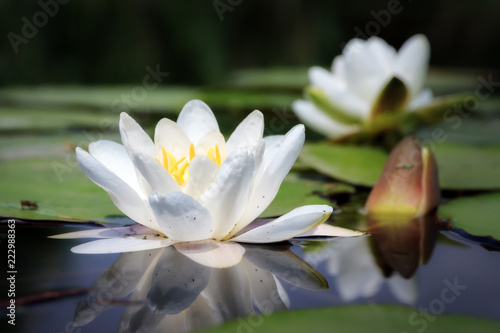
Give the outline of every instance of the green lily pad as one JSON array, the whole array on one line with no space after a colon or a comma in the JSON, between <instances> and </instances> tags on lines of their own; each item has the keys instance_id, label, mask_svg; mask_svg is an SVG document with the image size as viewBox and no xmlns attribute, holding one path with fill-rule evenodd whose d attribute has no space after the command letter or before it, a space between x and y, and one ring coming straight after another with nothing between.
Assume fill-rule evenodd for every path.
<instances>
[{"instance_id":1,"label":"green lily pad","mask_svg":"<svg viewBox=\"0 0 500 333\"><path fill-rule=\"evenodd\" d=\"M309 84L309 80L307 74L308 68L269 68L263 69L253 68L251 69L247 69L235 71L231 76L229 83L230 85L245 88L260 89L265 88L270 89L274 88L281 89L285 88L302 90L305 86Z\"/></svg>"},{"instance_id":2,"label":"green lily pad","mask_svg":"<svg viewBox=\"0 0 500 333\"><path fill-rule=\"evenodd\" d=\"M93 87L71 86L53 86L49 87L25 87L5 88L0 90L0 98L13 105L28 106L43 106L71 108L89 108L103 110L117 115L121 112L148 114L150 113L164 115L165 113L178 114L189 100L196 99L201 99L214 110L218 108L231 109L245 108L253 110L262 108L263 109L281 108L285 105L289 105L301 95L281 92L267 92L243 90L213 89L212 90L179 86L162 86L146 92L143 96L139 94L138 86L111 86Z\"/></svg>"},{"instance_id":3,"label":"green lily pad","mask_svg":"<svg viewBox=\"0 0 500 333\"><path fill-rule=\"evenodd\" d=\"M324 143L305 144L300 155L300 162L328 176L357 185L373 186L378 179L382 171L387 155L382 149L366 146L344 145L335 145Z\"/></svg>"},{"instance_id":4,"label":"green lily pad","mask_svg":"<svg viewBox=\"0 0 500 333\"><path fill-rule=\"evenodd\" d=\"M327 182L321 180L309 179L298 173L290 172L285 178L276 197L266 210L261 214L260 218L279 216L283 215L296 208L303 205L322 204L331 205L332 203L324 197L338 193L354 193L355 189L351 186L339 183Z\"/></svg>"},{"instance_id":5,"label":"green lily pad","mask_svg":"<svg viewBox=\"0 0 500 333\"><path fill-rule=\"evenodd\" d=\"M441 189L466 190L491 190L500 188L500 145L471 145L449 142L438 144L428 142L434 150L439 170L439 180ZM311 143L304 146L300 156L301 162L318 171L328 176L357 185L373 186L379 178L388 155L385 151L377 147L346 145L337 145L322 143Z\"/></svg>"},{"instance_id":6,"label":"green lily pad","mask_svg":"<svg viewBox=\"0 0 500 333\"><path fill-rule=\"evenodd\" d=\"M354 305L356 306L314 309L286 312L282 312L236 320L202 332L253 332L254 328L260 333L271 332L346 332L352 333L359 332L369 332L375 330L379 332L407 332L421 330L427 333L440 332L468 333L480 328L481 332L498 332L500 328L500 322L489 319L460 315L439 315L436 320L430 321L416 309L393 305ZM436 319L433 315L427 318Z\"/></svg>"},{"instance_id":7,"label":"green lily pad","mask_svg":"<svg viewBox=\"0 0 500 333\"><path fill-rule=\"evenodd\" d=\"M30 219L73 220L77 219L86 220L103 220L105 216L123 215L114 205L108 195L99 187L89 180L76 164L76 159L63 159L37 158L35 159L18 159L0 162L0 172L2 176L0 180L0 216ZM21 201L35 202L38 208L32 210L28 207L22 207Z\"/></svg>"},{"instance_id":8,"label":"green lily pad","mask_svg":"<svg viewBox=\"0 0 500 333\"><path fill-rule=\"evenodd\" d=\"M469 145L449 142L451 143L436 144L434 150L439 170L439 181L443 189L467 190L492 190L500 188L500 145L485 145L481 146Z\"/></svg>"},{"instance_id":9,"label":"green lily pad","mask_svg":"<svg viewBox=\"0 0 500 333\"><path fill-rule=\"evenodd\" d=\"M45 108L36 109L32 108L10 108L0 107L0 130L16 132L23 131L55 131L67 129L105 128L109 128L112 125L117 126L119 119L118 114L107 114L91 112L87 110L79 110L64 108L45 109Z\"/></svg>"},{"instance_id":10,"label":"green lily pad","mask_svg":"<svg viewBox=\"0 0 500 333\"><path fill-rule=\"evenodd\" d=\"M442 205L439 209L439 214L441 218L450 219L452 226L465 230L468 233L477 236L492 236L500 241L500 222L498 216L498 208L500 204L500 193L491 193L456 199Z\"/></svg>"}]
</instances>

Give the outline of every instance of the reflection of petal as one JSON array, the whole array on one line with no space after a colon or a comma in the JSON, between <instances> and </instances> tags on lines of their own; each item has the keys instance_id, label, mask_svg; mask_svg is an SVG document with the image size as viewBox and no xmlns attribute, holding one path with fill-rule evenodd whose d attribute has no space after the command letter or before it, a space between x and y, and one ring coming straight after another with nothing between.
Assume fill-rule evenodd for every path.
<instances>
[{"instance_id":1,"label":"reflection of petal","mask_svg":"<svg viewBox=\"0 0 500 333\"><path fill-rule=\"evenodd\" d=\"M324 277L315 269L307 263L298 257L286 248L284 249L277 246L267 247L252 245L245 245L245 259L249 260L254 265L261 268L266 271L270 272L274 275L296 286L312 290L324 289L328 289L328 283Z\"/></svg>"},{"instance_id":2,"label":"reflection of petal","mask_svg":"<svg viewBox=\"0 0 500 333\"><path fill-rule=\"evenodd\" d=\"M200 242L194 242L178 243L175 247L178 251L192 260L202 265L215 268L222 268L234 266L240 262L245 251L244 247L236 243L231 242L221 243L223 242L205 241Z\"/></svg>"},{"instance_id":3,"label":"reflection of petal","mask_svg":"<svg viewBox=\"0 0 500 333\"><path fill-rule=\"evenodd\" d=\"M166 316L164 313L159 313L155 314L149 309L148 305L144 305L136 306L129 306L123 314L118 327L118 332L125 332L129 333L134 332L154 332L159 324Z\"/></svg>"},{"instance_id":4,"label":"reflection of petal","mask_svg":"<svg viewBox=\"0 0 500 333\"><path fill-rule=\"evenodd\" d=\"M177 314L191 305L206 286L209 280L211 269L194 262L178 252L172 247L167 247L158 262L153 273L151 288L147 296L148 303L153 312L161 312L169 314Z\"/></svg>"},{"instance_id":5,"label":"reflection of petal","mask_svg":"<svg viewBox=\"0 0 500 333\"><path fill-rule=\"evenodd\" d=\"M282 287L280 282L269 272L252 265L245 265L246 275L247 273L254 302L261 312L265 314L270 313L275 311L286 310L289 304L288 298L286 294L282 295ZM282 297L286 297L284 301Z\"/></svg>"},{"instance_id":6,"label":"reflection of petal","mask_svg":"<svg viewBox=\"0 0 500 333\"><path fill-rule=\"evenodd\" d=\"M155 260L161 250L154 250L150 251L145 251L126 253L121 254L115 262L107 269L93 282L92 287L94 291L93 296L86 300L79 303L75 312L74 321L75 325L82 326L87 324L92 321L99 315L111 307L110 301L114 299L120 299L131 293L139 284L145 272Z\"/></svg>"},{"instance_id":7,"label":"reflection of petal","mask_svg":"<svg viewBox=\"0 0 500 333\"><path fill-rule=\"evenodd\" d=\"M388 279L388 283L389 287L396 299L406 304L414 304L418 296L418 289L417 282L415 276L413 276L409 279L405 279L398 274L394 274L391 278Z\"/></svg>"},{"instance_id":8,"label":"reflection of petal","mask_svg":"<svg viewBox=\"0 0 500 333\"><path fill-rule=\"evenodd\" d=\"M201 294L208 302L214 312L214 317L224 321L240 317L247 316L253 313L253 309L250 294L250 287L243 270L241 266L237 265L226 269L216 269L212 270L211 279L205 290Z\"/></svg>"},{"instance_id":9,"label":"reflection of petal","mask_svg":"<svg viewBox=\"0 0 500 333\"><path fill-rule=\"evenodd\" d=\"M383 277L375 264L369 250L366 237L357 237L359 238L340 239L334 241L333 246L338 254L333 260L338 264L332 266L336 269L330 270L330 274L336 274L336 282L337 288L343 300L347 301L351 301L360 297L371 297L378 291L383 280Z\"/></svg>"},{"instance_id":10,"label":"reflection of petal","mask_svg":"<svg viewBox=\"0 0 500 333\"><path fill-rule=\"evenodd\" d=\"M152 235L145 236L139 235L137 236L132 236L125 238L120 238L100 239L79 245L72 248L71 251L75 253L95 254L102 253L114 253L127 252L140 251L165 247L173 244L173 240L160 237L156 237ZM152 238L146 240L145 237Z\"/></svg>"}]
</instances>

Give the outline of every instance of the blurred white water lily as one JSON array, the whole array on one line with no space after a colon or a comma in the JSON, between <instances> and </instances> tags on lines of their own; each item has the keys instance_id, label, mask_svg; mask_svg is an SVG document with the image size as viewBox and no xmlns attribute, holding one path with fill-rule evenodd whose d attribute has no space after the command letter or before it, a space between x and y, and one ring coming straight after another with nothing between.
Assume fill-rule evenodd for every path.
<instances>
[{"instance_id":1,"label":"blurred white water lily","mask_svg":"<svg viewBox=\"0 0 500 333\"><path fill-rule=\"evenodd\" d=\"M379 37L372 37L367 40L354 39L348 42L342 54L334 59L331 72L319 67L313 67L308 71L311 84L305 91L309 100L298 100L293 103L293 110L304 123L330 138L337 139L360 132L374 133L386 130L394 125L395 119L389 115L403 115L427 106L434 99L431 90L423 88L427 73L430 50L429 42L424 35L415 35L406 41L398 52ZM441 103L423 111L423 118L428 118L427 112L434 113Z\"/></svg>"},{"instance_id":2,"label":"blurred white water lily","mask_svg":"<svg viewBox=\"0 0 500 333\"><path fill-rule=\"evenodd\" d=\"M120 132L123 145L114 142L103 140L91 143L87 152L80 148L75 149L78 162L87 176L109 194L114 204L125 214L141 225L123 228L90 230L54 236L56 238L105 238L74 247L71 251L79 253L102 253L135 251L163 247L177 243L207 240L255 243L266 243L283 241L302 234L354 235L358 233L326 225L318 226L328 219L332 211L331 207L324 205L312 205L299 207L277 219L263 223L252 223L267 207L275 197L283 180L295 161L303 145L305 136L303 125L297 125L284 136L263 137L264 126L262 112L254 111L240 124L226 141L220 131L213 112L206 104L198 100L192 100L185 105L178 117L177 122L164 118L157 124L153 141L127 113L121 113Z\"/></svg>"}]
</instances>

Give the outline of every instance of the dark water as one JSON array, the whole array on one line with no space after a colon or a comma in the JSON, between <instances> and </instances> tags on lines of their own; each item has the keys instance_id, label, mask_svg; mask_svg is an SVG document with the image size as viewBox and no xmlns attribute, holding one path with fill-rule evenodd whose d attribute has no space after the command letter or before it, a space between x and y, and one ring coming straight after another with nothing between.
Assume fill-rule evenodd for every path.
<instances>
[{"instance_id":1,"label":"dark water","mask_svg":"<svg viewBox=\"0 0 500 333\"><path fill-rule=\"evenodd\" d=\"M45 236L81 229L72 227L48 225L40 226L16 224L16 309L15 326L10 325L2 318L2 332L113 332L122 329L150 332L159 327L194 329L261 311L297 309L367 303L408 305L431 316L447 313L472 315L500 320L500 252L491 251L452 232L436 232L434 237L414 239L416 248L408 248L409 239L392 248L389 253L376 244L375 236L315 241L301 240L269 246L245 246L245 253L240 264L229 268L213 269L196 263L173 248L129 254L87 255L70 253L70 248L87 240L54 240ZM2 278L2 315L5 319L6 293L9 286ZM430 238L436 246L426 246L422 244ZM1 233L6 234L6 226L2 225ZM383 244L391 244L390 240L384 239ZM411 276L401 277L398 271ZM74 327L73 321L77 321L81 326Z\"/></svg>"}]
</instances>

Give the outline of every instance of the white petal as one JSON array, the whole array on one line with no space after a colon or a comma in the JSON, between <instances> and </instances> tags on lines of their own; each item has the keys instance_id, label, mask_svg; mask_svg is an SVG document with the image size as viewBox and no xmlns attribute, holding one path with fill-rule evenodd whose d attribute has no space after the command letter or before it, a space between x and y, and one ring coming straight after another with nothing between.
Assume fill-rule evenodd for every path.
<instances>
[{"instance_id":1,"label":"white petal","mask_svg":"<svg viewBox=\"0 0 500 333\"><path fill-rule=\"evenodd\" d=\"M303 125L297 125L286 134L281 143L268 150L265 151L259 172L255 177L251 197L247 209L231 233L235 234L260 215L274 199L284 178L289 172L301 149L305 139L305 130Z\"/></svg>"},{"instance_id":2,"label":"white petal","mask_svg":"<svg viewBox=\"0 0 500 333\"><path fill-rule=\"evenodd\" d=\"M370 105L373 103L383 87L384 82L387 82L394 72L395 60L396 53L394 49L381 39L377 37L372 37L359 48L355 50L351 49L350 53L346 58L345 64L346 68L345 78L347 83L348 89L354 92Z\"/></svg>"},{"instance_id":3,"label":"white petal","mask_svg":"<svg viewBox=\"0 0 500 333\"><path fill-rule=\"evenodd\" d=\"M254 159L252 154L249 150L243 149L238 149L231 153L221 166L217 174L215 181L201 197L200 202L209 209L214 222L214 227L213 238L219 240L223 239L231 230L239 219L247 207L249 200L254 168Z\"/></svg>"},{"instance_id":4,"label":"white petal","mask_svg":"<svg viewBox=\"0 0 500 333\"><path fill-rule=\"evenodd\" d=\"M323 236L342 237L352 237L364 235L367 233L354 230L344 228L330 225L324 223L312 229L305 233L298 235L297 237Z\"/></svg>"},{"instance_id":5,"label":"white petal","mask_svg":"<svg viewBox=\"0 0 500 333\"><path fill-rule=\"evenodd\" d=\"M228 152L232 152L234 150L238 148L244 147L251 148L257 145L260 140L262 139L264 127L264 120L263 115L259 110L255 110L244 119L233 132L229 138L226 144L226 148Z\"/></svg>"},{"instance_id":6,"label":"white petal","mask_svg":"<svg viewBox=\"0 0 500 333\"><path fill-rule=\"evenodd\" d=\"M217 121L211 109L203 102L199 100L190 100L183 108L177 119L177 123L183 130L191 141L196 144L207 132L215 130L220 132Z\"/></svg>"},{"instance_id":7,"label":"white petal","mask_svg":"<svg viewBox=\"0 0 500 333\"><path fill-rule=\"evenodd\" d=\"M333 211L332 207L324 205L310 205L297 208L275 220L242 233L231 240L236 242L259 243L264 243L277 242L287 240L304 233L326 221Z\"/></svg>"},{"instance_id":8,"label":"white petal","mask_svg":"<svg viewBox=\"0 0 500 333\"><path fill-rule=\"evenodd\" d=\"M285 135L270 135L272 136L267 136L264 138L265 146L265 151L269 151L278 145L282 143L285 137Z\"/></svg>"},{"instance_id":9,"label":"white petal","mask_svg":"<svg viewBox=\"0 0 500 333\"><path fill-rule=\"evenodd\" d=\"M408 110L414 110L421 107L426 105L432 102L433 98L433 94L431 89L425 89L421 91L420 91L410 103L408 106Z\"/></svg>"},{"instance_id":10,"label":"white petal","mask_svg":"<svg viewBox=\"0 0 500 333\"><path fill-rule=\"evenodd\" d=\"M178 124L171 120L167 118L162 118L157 124L155 131L155 146L158 153L162 152L161 151L162 147L166 150L172 153L177 160L188 155L189 152L190 140Z\"/></svg>"},{"instance_id":11,"label":"white petal","mask_svg":"<svg viewBox=\"0 0 500 333\"><path fill-rule=\"evenodd\" d=\"M146 201L142 199L141 194L138 193L124 181L89 154L80 148L76 148L76 154L79 165L86 175L95 183L104 189L110 196L114 204L125 214L132 219L152 229L159 230L159 226L157 225L154 217Z\"/></svg>"},{"instance_id":12,"label":"white petal","mask_svg":"<svg viewBox=\"0 0 500 333\"><path fill-rule=\"evenodd\" d=\"M125 252L140 251L154 249L168 246L174 243L171 239L156 239L146 240L134 238L112 238L110 239L100 239L79 245L72 248L71 251L75 253L90 254L116 253Z\"/></svg>"},{"instance_id":13,"label":"white petal","mask_svg":"<svg viewBox=\"0 0 500 333\"><path fill-rule=\"evenodd\" d=\"M140 193L141 189L139 184L134 166L124 146L115 142L104 140L89 143L89 153L98 161L133 188L136 192Z\"/></svg>"},{"instance_id":14,"label":"white petal","mask_svg":"<svg viewBox=\"0 0 500 333\"><path fill-rule=\"evenodd\" d=\"M396 67L396 72L409 88L414 97L423 87L427 73L428 66L430 55L430 47L429 42L424 35L415 35L406 41L399 51Z\"/></svg>"},{"instance_id":15,"label":"white petal","mask_svg":"<svg viewBox=\"0 0 500 333\"><path fill-rule=\"evenodd\" d=\"M124 237L130 233L130 227L121 227L119 228L98 228L67 233L49 236L49 238L60 239L68 239L89 238L111 238ZM148 229L153 233L152 229Z\"/></svg>"},{"instance_id":16,"label":"white petal","mask_svg":"<svg viewBox=\"0 0 500 333\"><path fill-rule=\"evenodd\" d=\"M359 131L359 126L351 126L338 123L316 107L313 103L303 100L297 100L293 102L292 107L300 120L318 132L330 138L338 138Z\"/></svg>"},{"instance_id":17,"label":"white petal","mask_svg":"<svg viewBox=\"0 0 500 333\"><path fill-rule=\"evenodd\" d=\"M140 151L148 155L152 156L156 156L156 149L154 144L151 139L144 131L138 123L127 114L123 111L120 115L120 119L119 126L122 142L128 152L131 149L136 151Z\"/></svg>"},{"instance_id":18,"label":"white petal","mask_svg":"<svg viewBox=\"0 0 500 333\"><path fill-rule=\"evenodd\" d=\"M224 137L218 130L213 130L206 133L202 136L194 146L196 155L206 155L210 149L215 147L217 145L219 148L220 155L222 161L227 158L226 145Z\"/></svg>"},{"instance_id":19,"label":"white petal","mask_svg":"<svg viewBox=\"0 0 500 333\"><path fill-rule=\"evenodd\" d=\"M203 242L185 242L176 244L175 247L178 251L192 260L202 265L214 268L224 268L231 267L241 262L245 250L240 244L230 242L201 241Z\"/></svg>"},{"instance_id":20,"label":"white petal","mask_svg":"<svg viewBox=\"0 0 500 333\"><path fill-rule=\"evenodd\" d=\"M207 239L211 238L213 226L212 218L209 211L193 198L181 192L172 192L161 194L155 192L150 196L149 201L152 209L163 232L169 237L177 241L194 241Z\"/></svg>"},{"instance_id":21,"label":"white petal","mask_svg":"<svg viewBox=\"0 0 500 333\"><path fill-rule=\"evenodd\" d=\"M317 87L324 88L323 89L336 84L334 77L331 72L330 72L325 69L320 67L314 66L309 69L308 74L312 85Z\"/></svg>"},{"instance_id":22,"label":"white petal","mask_svg":"<svg viewBox=\"0 0 500 333\"><path fill-rule=\"evenodd\" d=\"M151 195L154 191L161 193L164 193L176 191L180 191L181 189L177 182L173 178L163 166L154 158L145 154L137 152L132 152L132 156L135 166L144 178L149 185L150 191L146 193L147 196Z\"/></svg>"},{"instance_id":23,"label":"white petal","mask_svg":"<svg viewBox=\"0 0 500 333\"><path fill-rule=\"evenodd\" d=\"M215 181L217 173L219 169L217 164L206 156L197 156L192 160L190 161L189 168L189 177L186 182L183 186L183 192L197 200L199 200L201 196Z\"/></svg>"}]
</instances>

